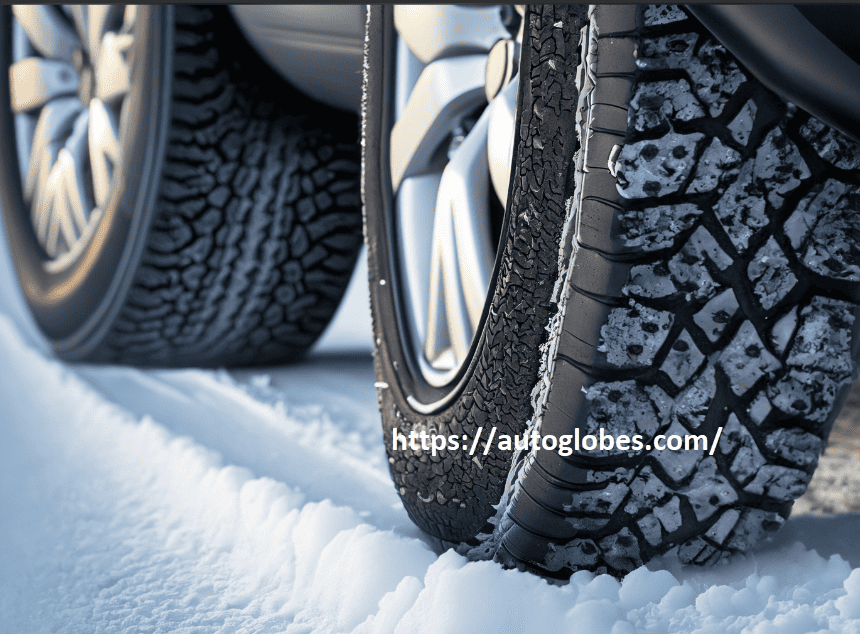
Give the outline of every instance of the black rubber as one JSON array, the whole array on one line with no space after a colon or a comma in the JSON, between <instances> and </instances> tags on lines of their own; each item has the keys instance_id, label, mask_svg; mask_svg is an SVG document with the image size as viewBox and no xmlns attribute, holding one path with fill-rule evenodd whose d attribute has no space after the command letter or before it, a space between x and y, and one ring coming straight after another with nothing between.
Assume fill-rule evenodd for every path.
<instances>
[{"instance_id":1,"label":"black rubber","mask_svg":"<svg viewBox=\"0 0 860 634\"><path fill-rule=\"evenodd\" d=\"M127 240L141 244L125 289L116 291L103 315L79 326L57 330L54 322L63 321L62 307L49 310L43 328L65 359L157 365L245 365L297 360L331 320L350 278L361 244L357 123L355 117L319 105L285 84L247 44L225 7L176 6L171 75L168 79L169 121L160 168L155 179L158 193L149 225L129 234ZM104 296L90 298L91 313Z\"/></svg>"},{"instance_id":2,"label":"black rubber","mask_svg":"<svg viewBox=\"0 0 860 634\"><path fill-rule=\"evenodd\" d=\"M673 548L683 563L710 563L747 548L781 525L809 481L832 424L856 373L860 254L856 246L860 146L778 98L753 79L703 27L678 7L599 6L591 14L587 43L589 52L580 97L581 129L588 139L578 159L579 188L571 205L578 210L574 244L548 346L545 371L535 393L536 413L528 431L546 434L642 434L645 452L575 450L568 458L544 449L516 456L491 537L471 553L560 577L583 568L620 575ZM677 452L651 447L657 434L703 437Z\"/></svg>"},{"instance_id":3,"label":"black rubber","mask_svg":"<svg viewBox=\"0 0 860 634\"><path fill-rule=\"evenodd\" d=\"M857 60L856 40L845 26L856 24L859 15L855 6L826 5L795 7L791 6L742 4L728 5L707 5L703 3L690 5L689 9L754 76L782 99L796 104L826 124L860 141L860 65ZM819 59L827 59L827 64L818 63Z\"/></svg>"},{"instance_id":4,"label":"black rubber","mask_svg":"<svg viewBox=\"0 0 860 634\"><path fill-rule=\"evenodd\" d=\"M671 549L685 563L710 563L750 547L785 521L794 499L803 493L854 376L859 351L860 251L855 247L860 188L860 146L764 89L694 18L675 6L599 5L586 17L581 6L540 6L527 11L522 61L514 176L487 318L462 382L451 388L453 404L427 415L409 403L415 378L398 325L396 268L391 263L389 204L384 179L385 114L373 100L385 92L384 73L373 65L385 51L385 11L370 14L365 120L364 188L380 407L392 475L411 518L428 533L460 546L472 559L494 559L562 581L580 568L620 575ZM568 457L547 449L511 452L479 443L476 457L463 450L432 453L394 447L392 430L475 436L480 428L507 434L642 436L643 451L574 449ZM658 435L701 436L684 451L657 450L650 444ZM578 44L582 25L586 58L581 65Z\"/></svg>"},{"instance_id":5,"label":"black rubber","mask_svg":"<svg viewBox=\"0 0 860 634\"><path fill-rule=\"evenodd\" d=\"M512 451L490 451L488 455L472 456L460 451L431 456L428 451L392 451L392 430L407 434L412 430L474 438L479 428L513 435L522 432L532 412L531 393L539 375L542 344L546 338L554 281L558 275L558 246L562 232L566 198L573 190L572 158L577 147L574 116L576 100L575 73L579 52L577 31L546 35L542 25L573 19L570 6L546 6L525 25L530 44L523 47L520 76L530 81L521 83L518 101L522 114L514 142L521 166L513 175L496 268L483 323L461 375L442 391L423 385L421 375L409 357L405 331L399 321L398 278L394 258L390 174L387 169L388 134L394 122L390 121L392 69L393 13L391 7L370 7L366 60L366 83L363 110L363 187L377 382L384 435L392 476L409 515L424 531L450 542L461 542L493 529L486 521L494 513L511 465ZM416 410L409 400L426 406L440 402L429 415Z\"/></svg>"}]
</instances>

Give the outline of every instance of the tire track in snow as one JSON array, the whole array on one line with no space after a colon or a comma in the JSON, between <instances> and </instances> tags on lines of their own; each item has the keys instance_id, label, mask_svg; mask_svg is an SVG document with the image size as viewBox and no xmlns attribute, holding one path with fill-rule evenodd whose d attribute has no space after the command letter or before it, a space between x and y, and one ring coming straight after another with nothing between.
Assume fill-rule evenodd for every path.
<instances>
[{"instance_id":1,"label":"tire track in snow","mask_svg":"<svg viewBox=\"0 0 860 634\"><path fill-rule=\"evenodd\" d=\"M148 415L177 435L191 437L197 443L220 454L227 463L249 469L258 476L265 476L297 487L312 501L328 499L338 505L352 506L369 523L382 530L392 529L402 535L420 538L421 534L409 520L393 488L381 444L378 424L371 430L366 420L354 427L349 417L366 418L368 414L357 406L342 412L333 422L325 402L295 408L285 401L283 392L303 392L305 400L326 399L327 391L316 389L301 377L303 366L279 370L295 384L280 391L259 384L247 386L238 383L226 373L196 370L164 371L145 371L123 367L77 366L76 370L103 395L139 417ZM354 373L355 380L360 380L360 373Z\"/></svg>"},{"instance_id":2,"label":"tire track in snow","mask_svg":"<svg viewBox=\"0 0 860 634\"><path fill-rule=\"evenodd\" d=\"M469 563L450 550L437 558L420 540L373 528L352 507L312 501L299 489L267 477L255 478L248 468L225 464L217 453L145 416L140 420L92 389L73 370L26 347L7 318L0 316L0 504L0 623L10 632L283 632L430 633L522 631L586 631L598 634L645 632L738 631L772 632L854 631L860 623L860 573L837 554L826 560L792 539L710 570L679 566L677 561L663 560L664 570L637 569L622 582L581 570L563 588L490 562ZM280 420L234 382L188 372L143 390L153 402L165 400L186 414L182 407L244 412L260 428ZM803 538L807 545L828 544L828 534L850 535L856 521L807 517L788 521L782 536ZM302 449L300 431L272 436ZM321 456L305 455L305 466ZM213 401L204 407L202 394Z\"/></svg>"},{"instance_id":3,"label":"tire track in snow","mask_svg":"<svg viewBox=\"0 0 860 634\"><path fill-rule=\"evenodd\" d=\"M378 610L379 601L405 577L423 577L436 556L420 541L377 529L363 521L359 510L327 501L314 502L300 489L268 477L258 478L246 467L224 464L219 454L145 416L140 419L103 398L68 368L25 347L7 317L0 315L0 472L2 478L0 528L5 547L0 554L0 615L9 632L170 631L189 626L196 631L350 631ZM150 401L168 403L176 414L191 415L191 406L201 408L201 393L226 416L244 414L249 422L238 431L278 423L293 434L257 435L246 442L278 441L292 447L292 456L308 471L346 459L332 446L313 454L301 444L299 422L289 423L233 385L185 375L178 384L145 390ZM348 461L341 471L354 473L349 481L331 470L319 479L341 487L341 498L355 493L354 505L361 509L379 475L372 468L358 473ZM295 474L297 482L310 477Z\"/></svg>"}]
</instances>

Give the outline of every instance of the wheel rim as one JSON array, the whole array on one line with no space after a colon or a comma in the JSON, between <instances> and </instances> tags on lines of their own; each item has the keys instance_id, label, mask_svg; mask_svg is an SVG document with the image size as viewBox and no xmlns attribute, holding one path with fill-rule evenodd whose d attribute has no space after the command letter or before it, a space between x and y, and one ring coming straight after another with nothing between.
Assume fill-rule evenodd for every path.
<instances>
[{"instance_id":1,"label":"wheel rim","mask_svg":"<svg viewBox=\"0 0 860 634\"><path fill-rule=\"evenodd\" d=\"M127 112L134 37L135 7L116 5L58 7L33 5L13 7L13 61L10 71L11 108L14 115L17 150L24 198L35 235L44 252L44 268L52 274L71 266L91 242L113 191L113 177L122 162L124 120Z\"/></svg>"},{"instance_id":2,"label":"wheel rim","mask_svg":"<svg viewBox=\"0 0 860 634\"><path fill-rule=\"evenodd\" d=\"M440 388L454 381L467 359L485 308L498 244L493 209L505 208L513 149L517 78L515 72L522 29L513 37L499 7L468 9L449 5L440 7L397 6L394 14L397 33L394 108L395 122L391 132L390 164L395 203L397 282L410 342L407 346L426 383Z\"/></svg>"}]
</instances>

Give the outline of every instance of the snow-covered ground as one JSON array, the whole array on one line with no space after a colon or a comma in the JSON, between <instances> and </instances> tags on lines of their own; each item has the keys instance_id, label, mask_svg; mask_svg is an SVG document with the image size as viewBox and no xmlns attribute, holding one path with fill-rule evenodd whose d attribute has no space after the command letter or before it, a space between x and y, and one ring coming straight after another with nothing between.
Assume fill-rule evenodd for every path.
<instances>
[{"instance_id":1,"label":"snow-covered ground","mask_svg":"<svg viewBox=\"0 0 860 634\"><path fill-rule=\"evenodd\" d=\"M581 571L563 588L489 562L469 563L452 551L440 552L409 521L390 482L377 416L364 285L359 277L343 313L313 357L302 365L253 371L141 371L129 368L68 365L54 360L30 322L12 278L5 242L0 241L0 618L0 633L60 632L467 632L571 632L623 634L634 632L749 632L753 634L860 631L860 514L792 516L775 540L750 555L712 569L684 568L668 558L631 573L623 582Z\"/></svg>"}]
</instances>

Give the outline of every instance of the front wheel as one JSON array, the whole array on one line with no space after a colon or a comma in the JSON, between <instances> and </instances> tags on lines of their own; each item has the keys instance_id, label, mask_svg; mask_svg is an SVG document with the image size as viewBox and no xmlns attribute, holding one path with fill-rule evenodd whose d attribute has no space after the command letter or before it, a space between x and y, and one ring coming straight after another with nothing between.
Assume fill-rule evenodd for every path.
<instances>
[{"instance_id":1,"label":"front wheel","mask_svg":"<svg viewBox=\"0 0 860 634\"><path fill-rule=\"evenodd\" d=\"M525 17L510 188L482 310L477 320L447 318L441 341L455 341L457 323L476 324L468 346L449 355L449 374L436 381L421 366L433 362L427 334L410 325L410 275L404 264L403 215L398 209L391 129L400 124L392 110L401 70L385 65L402 34L387 9L370 13L365 134L364 187L379 400L392 475L408 513L421 528L471 554L563 579L579 568L622 574L671 549L686 563L711 563L747 549L783 523L795 498L803 494L856 369L860 270L853 247L860 146L765 90L686 10L676 7L598 6L587 11L558 5L534 8ZM465 303L462 278L440 276L446 311ZM448 252L460 254L461 232ZM424 261L432 279L435 259Z\"/></svg>"}]
</instances>

